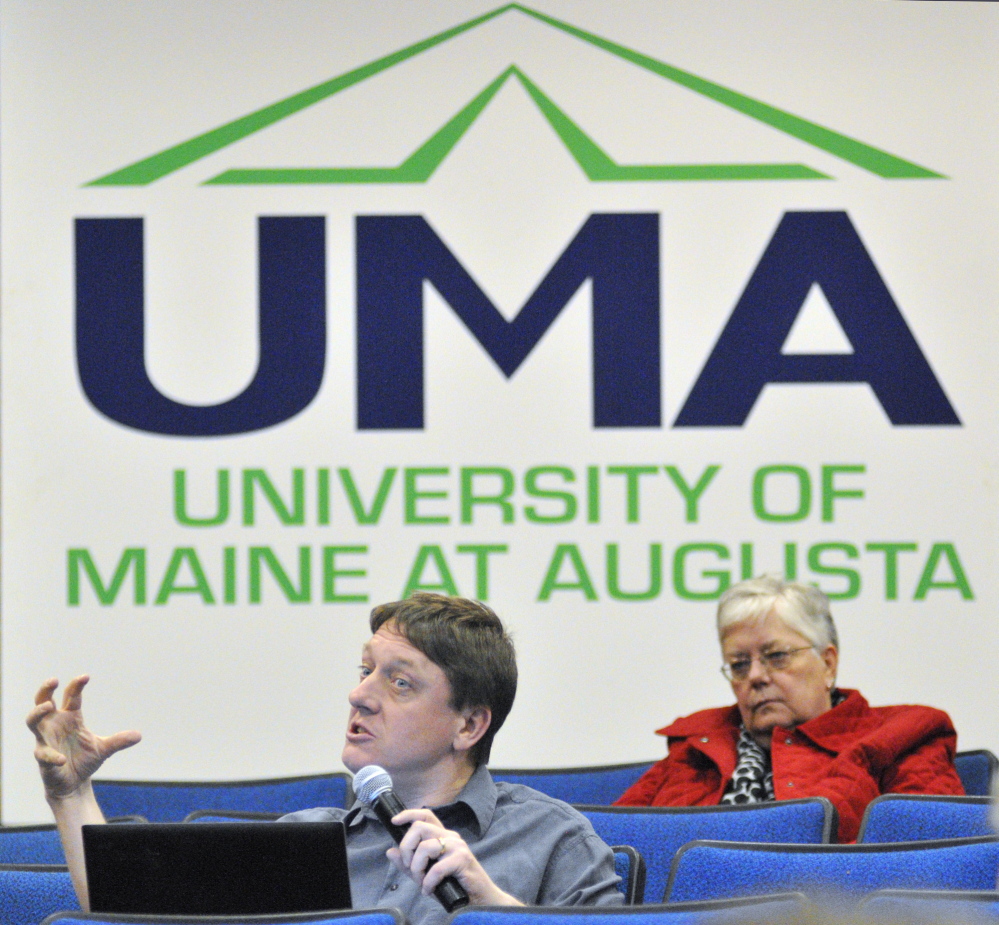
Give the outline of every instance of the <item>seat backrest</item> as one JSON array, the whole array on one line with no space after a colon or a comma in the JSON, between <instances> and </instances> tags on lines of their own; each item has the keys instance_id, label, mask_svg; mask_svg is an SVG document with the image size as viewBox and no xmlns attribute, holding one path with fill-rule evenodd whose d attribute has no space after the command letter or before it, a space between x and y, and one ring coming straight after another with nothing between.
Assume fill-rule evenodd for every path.
<instances>
[{"instance_id":1,"label":"seat backrest","mask_svg":"<svg viewBox=\"0 0 999 925\"><path fill-rule=\"evenodd\" d=\"M910 890L881 890L864 897L857 907L861 917L883 922L904 923L968 923L976 921L999 922L999 892L990 891Z\"/></svg>"},{"instance_id":2,"label":"seat backrest","mask_svg":"<svg viewBox=\"0 0 999 925\"><path fill-rule=\"evenodd\" d=\"M46 919L43 925L247 925L248 916L163 916L142 914L133 916L125 914L73 913L66 912L53 915ZM249 920L255 925L406 925L406 921L400 910L390 907L376 909L302 913L282 915L253 915Z\"/></svg>"},{"instance_id":3,"label":"seat backrest","mask_svg":"<svg viewBox=\"0 0 999 925\"><path fill-rule=\"evenodd\" d=\"M57 865L65 864L65 857L55 825L12 826L0 826L0 864L28 864Z\"/></svg>"},{"instance_id":4,"label":"seat backrest","mask_svg":"<svg viewBox=\"0 0 999 925\"><path fill-rule=\"evenodd\" d=\"M681 846L695 839L722 839L742 842L749 841L805 843L828 843L835 828L835 811L831 803L822 797L734 806L680 807L626 807L576 806L591 822L598 835L610 845L632 845L642 854L646 865L645 903L657 903L662 901L673 856Z\"/></svg>"},{"instance_id":5,"label":"seat backrest","mask_svg":"<svg viewBox=\"0 0 999 925\"><path fill-rule=\"evenodd\" d=\"M615 846L611 849L614 853L615 871L621 879L619 888L625 898L625 904L630 905L643 904L646 870L644 860L639 852L631 846Z\"/></svg>"},{"instance_id":6,"label":"seat backrest","mask_svg":"<svg viewBox=\"0 0 999 925\"><path fill-rule=\"evenodd\" d=\"M551 769L489 769L493 780L522 784L569 803L579 804L608 805L614 801L655 762L648 761L620 765Z\"/></svg>"},{"instance_id":7,"label":"seat backrest","mask_svg":"<svg viewBox=\"0 0 999 925\"><path fill-rule=\"evenodd\" d=\"M879 843L981 836L994 834L989 819L990 801L989 797L900 794L885 794L872 801L865 810L858 836L859 843Z\"/></svg>"},{"instance_id":8,"label":"seat backrest","mask_svg":"<svg viewBox=\"0 0 999 925\"><path fill-rule=\"evenodd\" d=\"M634 907L491 907L467 906L452 915L450 921L454 925L717 925L759 925L764 922L785 921L799 921L810 904L801 892L766 896L686 903L645 905Z\"/></svg>"},{"instance_id":9,"label":"seat backrest","mask_svg":"<svg viewBox=\"0 0 999 925\"><path fill-rule=\"evenodd\" d=\"M232 811L198 810L186 816L183 822L268 822L273 821L281 817L283 813L267 813Z\"/></svg>"},{"instance_id":10,"label":"seat backrest","mask_svg":"<svg viewBox=\"0 0 999 925\"><path fill-rule=\"evenodd\" d=\"M999 768L999 758L988 749L981 749L958 752L955 757L955 766L963 784L966 795L973 796L986 796L990 794L992 780Z\"/></svg>"},{"instance_id":11,"label":"seat backrest","mask_svg":"<svg viewBox=\"0 0 999 925\"><path fill-rule=\"evenodd\" d=\"M285 813L318 806L344 807L350 778L345 772L300 777L248 781L212 782L176 782L93 780L93 788L99 804L106 815L140 814L152 822L180 822L193 811L203 809Z\"/></svg>"},{"instance_id":12,"label":"seat backrest","mask_svg":"<svg viewBox=\"0 0 999 925\"><path fill-rule=\"evenodd\" d=\"M61 865L66 863L61 841L54 824L17 826L0 826L0 864ZM142 816L110 817L107 822L116 823L147 822Z\"/></svg>"},{"instance_id":13,"label":"seat backrest","mask_svg":"<svg viewBox=\"0 0 999 925\"><path fill-rule=\"evenodd\" d=\"M855 900L862 894L888 888L993 890L996 883L996 872L999 867L999 836L977 838L864 845L777 845L699 841L686 845L678 852L671 869L666 896L670 902L794 891L832 901Z\"/></svg>"},{"instance_id":14,"label":"seat backrest","mask_svg":"<svg viewBox=\"0 0 999 925\"><path fill-rule=\"evenodd\" d=\"M73 910L79 907L67 867L63 865L5 865L0 865L0 920L6 925L39 925L47 917L60 910Z\"/></svg>"}]
</instances>

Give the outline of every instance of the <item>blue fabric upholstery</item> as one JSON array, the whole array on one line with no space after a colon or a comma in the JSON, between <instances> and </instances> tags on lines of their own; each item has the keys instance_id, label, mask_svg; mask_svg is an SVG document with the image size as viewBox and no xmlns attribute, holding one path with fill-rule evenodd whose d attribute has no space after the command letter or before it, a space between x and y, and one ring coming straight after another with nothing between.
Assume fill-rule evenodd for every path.
<instances>
[{"instance_id":1,"label":"blue fabric upholstery","mask_svg":"<svg viewBox=\"0 0 999 925\"><path fill-rule=\"evenodd\" d=\"M756 925L777 920L791 921L808 907L806 897L799 893L743 898L716 901L628 907L484 907L466 906L451 917L452 925L712 925L726 923L743 923Z\"/></svg>"},{"instance_id":2,"label":"blue fabric upholstery","mask_svg":"<svg viewBox=\"0 0 999 925\"><path fill-rule=\"evenodd\" d=\"M60 865L65 864L65 857L58 834L53 824L28 826L8 826L0 827L0 864L31 864Z\"/></svg>"},{"instance_id":3,"label":"blue fabric upholstery","mask_svg":"<svg viewBox=\"0 0 999 925\"><path fill-rule=\"evenodd\" d=\"M0 920L6 925L38 925L48 916L58 911L80 909L67 868L62 865L1 865L0 870Z\"/></svg>"},{"instance_id":4,"label":"blue fabric upholstery","mask_svg":"<svg viewBox=\"0 0 999 925\"><path fill-rule=\"evenodd\" d=\"M349 776L344 773L269 780L197 783L193 782L149 782L94 780L93 785L98 802L106 816L140 814L152 822L180 822L193 811L202 809L284 813L319 806L341 807L345 805Z\"/></svg>"},{"instance_id":5,"label":"blue fabric upholstery","mask_svg":"<svg viewBox=\"0 0 999 925\"><path fill-rule=\"evenodd\" d=\"M249 917L241 916L163 916L118 914L106 916L96 913L64 913L51 916L45 920L45 925L133 925L406 925L406 920L399 910L392 908L381 908L372 910L363 910L304 913L290 915L256 916Z\"/></svg>"},{"instance_id":6,"label":"blue fabric upholstery","mask_svg":"<svg viewBox=\"0 0 999 925\"><path fill-rule=\"evenodd\" d=\"M748 841L806 843L822 843L830 840L835 814L831 803L823 798L804 799L735 806L681 807L621 807L577 806L590 820L602 840L612 845L632 845L642 854L646 865L645 902L657 903L662 901L673 856L681 846L695 839L720 839L743 842Z\"/></svg>"},{"instance_id":7,"label":"blue fabric upholstery","mask_svg":"<svg viewBox=\"0 0 999 925\"><path fill-rule=\"evenodd\" d=\"M643 903L646 873L644 860L639 852L631 846L616 846L612 848L614 853L615 871L621 878L619 888L625 897L625 901L629 906Z\"/></svg>"},{"instance_id":8,"label":"blue fabric upholstery","mask_svg":"<svg viewBox=\"0 0 999 925\"><path fill-rule=\"evenodd\" d=\"M988 797L969 797L932 795L884 794L870 803L865 812L858 837L859 843L879 843L981 836L994 834L989 819L990 801Z\"/></svg>"},{"instance_id":9,"label":"blue fabric upholstery","mask_svg":"<svg viewBox=\"0 0 999 925\"><path fill-rule=\"evenodd\" d=\"M999 892L992 891L882 890L865 897L857 907L862 916L886 922L900 923L967 923L977 921L999 922Z\"/></svg>"},{"instance_id":10,"label":"blue fabric upholstery","mask_svg":"<svg viewBox=\"0 0 999 925\"><path fill-rule=\"evenodd\" d=\"M999 836L983 838L866 845L767 845L713 841L695 842L684 847L675 857L666 894L669 902L766 894L770 892L800 891L813 896L842 901L884 888L994 890L999 866Z\"/></svg>"},{"instance_id":11,"label":"blue fabric upholstery","mask_svg":"<svg viewBox=\"0 0 999 925\"><path fill-rule=\"evenodd\" d=\"M620 765L541 770L489 769L494 780L522 784L569 803L600 805L608 805L614 801L650 767L653 761Z\"/></svg>"},{"instance_id":12,"label":"blue fabric upholstery","mask_svg":"<svg viewBox=\"0 0 999 925\"><path fill-rule=\"evenodd\" d=\"M955 758L955 766L963 784L966 795L973 796L986 796L990 794L992 779L999 768L999 758L989 750L984 749L958 752Z\"/></svg>"},{"instance_id":13,"label":"blue fabric upholstery","mask_svg":"<svg viewBox=\"0 0 999 925\"><path fill-rule=\"evenodd\" d=\"M51 824L24 826L0 826L0 864L27 864L60 865L65 864L65 857L55 825ZM109 822L118 823L147 822L142 816L112 817Z\"/></svg>"}]
</instances>

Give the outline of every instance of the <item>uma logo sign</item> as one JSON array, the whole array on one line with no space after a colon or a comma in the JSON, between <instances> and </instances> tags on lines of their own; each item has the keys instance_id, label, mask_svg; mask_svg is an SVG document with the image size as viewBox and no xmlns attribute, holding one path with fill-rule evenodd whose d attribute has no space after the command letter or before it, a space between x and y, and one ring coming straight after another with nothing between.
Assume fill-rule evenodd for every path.
<instances>
[{"instance_id":1,"label":"uma logo sign","mask_svg":"<svg viewBox=\"0 0 999 925\"><path fill-rule=\"evenodd\" d=\"M423 215L356 216L356 425L359 430L420 429L424 423L423 283L433 284L485 352L508 378L519 368L582 284L592 284L592 423L597 428L662 427L659 215L634 213L591 213L513 319L507 321ZM867 383L893 425L955 425L959 420L847 212L787 211L774 233L672 426L680 427L742 426L767 383ZM326 314L325 218L314 215L258 218L259 362L255 377L241 394L218 405L185 405L161 394L147 376L144 357L143 218L81 218L76 221L76 347L81 385L93 406L119 424L160 435L215 436L250 432L279 424L305 409L318 393L325 370ZM88 182L87 187L144 187L420 54L506 15L522 15L799 141L809 149L889 181L945 179L938 172L521 5L508 4ZM618 163L525 68L511 62L397 166L230 167L201 181L211 186L410 184L427 182L505 85L518 82L590 182L830 181L834 174L804 162ZM840 354L786 354L783 345L813 288L821 289L850 346Z\"/></svg>"}]
</instances>

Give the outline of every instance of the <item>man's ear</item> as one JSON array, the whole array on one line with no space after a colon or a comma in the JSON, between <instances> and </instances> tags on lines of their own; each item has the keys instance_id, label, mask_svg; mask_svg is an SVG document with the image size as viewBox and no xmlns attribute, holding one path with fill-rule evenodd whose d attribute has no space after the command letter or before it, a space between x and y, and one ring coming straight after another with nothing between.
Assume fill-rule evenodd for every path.
<instances>
[{"instance_id":1,"label":"man's ear","mask_svg":"<svg viewBox=\"0 0 999 925\"><path fill-rule=\"evenodd\" d=\"M455 736L453 746L456 751L468 751L480 740L490 727L492 716L491 711L488 707L480 706L463 711L464 723Z\"/></svg>"}]
</instances>

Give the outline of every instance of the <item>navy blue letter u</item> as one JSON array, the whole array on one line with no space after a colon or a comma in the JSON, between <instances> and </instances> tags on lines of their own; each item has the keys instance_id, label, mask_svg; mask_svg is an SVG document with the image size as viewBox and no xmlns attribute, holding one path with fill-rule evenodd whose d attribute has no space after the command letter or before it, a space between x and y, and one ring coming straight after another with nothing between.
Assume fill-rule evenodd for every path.
<instances>
[{"instance_id":1,"label":"navy blue letter u","mask_svg":"<svg viewBox=\"0 0 999 925\"><path fill-rule=\"evenodd\" d=\"M83 392L98 411L122 425L151 433L181 436L219 436L251 432L281 423L304 409L317 394L324 373L326 334L325 277L325 220L322 216L259 217L259 363L254 378L239 396L212 406L190 406L162 396L149 379L144 359L144 283L143 220L139 218L93 218L76 220L76 345L78 369Z\"/></svg>"}]
</instances>

